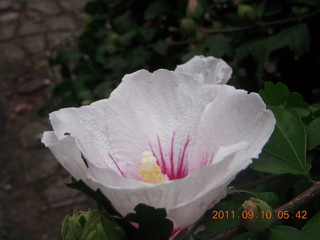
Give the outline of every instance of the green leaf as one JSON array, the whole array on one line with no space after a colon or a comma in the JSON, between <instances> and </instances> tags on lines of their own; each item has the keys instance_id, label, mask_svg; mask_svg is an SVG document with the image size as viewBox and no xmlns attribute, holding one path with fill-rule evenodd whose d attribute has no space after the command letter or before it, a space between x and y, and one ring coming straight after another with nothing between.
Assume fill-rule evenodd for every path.
<instances>
[{"instance_id":1,"label":"green leaf","mask_svg":"<svg viewBox=\"0 0 320 240\"><path fill-rule=\"evenodd\" d=\"M126 235L122 228L111 218L107 218L99 212L94 210L90 210L86 212L79 211L75 210L72 216L67 216L62 226L62 232L61 230L63 240L123 240L127 240Z\"/></svg>"},{"instance_id":2,"label":"green leaf","mask_svg":"<svg viewBox=\"0 0 320 240\"><path fill-rule=\"evenodd\" d=\"M65 239L67 235L70 224L69 219L70 215L67 215L64 220L62 225L61 232L62 238Z\"/></svg>"},{"instance_id":3,"label":"green leaf","mask_svg":"<svg viewBox=\"0 0 320 240\"><path fill-rule=\"evenodd\" d=\"M284 5L284 4L281 3L283 2L277 1L271 1L273 2L267 1L265 7L263 14L263 17L272 17L280 13Z\"/></svg>"},{"instance_id":4,"label":"green leaf","mask_svg":"<svg viewBox=\"0 0 320 240\"><path fill-rule=\"evenodd\" d=\"M200 46L192 49L181 57L181 61L184 62L188 61L189 60L196 55L202 55L204 51L204 50L203 46Z\"/></svg>"},{"instance_id":5,"label":"green leaf","mask_svg":"<svg viewBox=\"0 0 320 240\"><path fill-rule=\"evenodd\" d=\"M308 125L306 131L307 129L307 135L308 149L309 151L320 145L320 117L319 117L314 120Z\"/></svg>"},{"instance_id":6,"label":"green leaf","mask_svg":"<svg viewBox=\"0 0 320 240\"><path fill-rule=\"evenodd\" d=\"M62 225L61 231L62 239L65 240L80 240L81 238L82 233L88 214L84 212L79 211L75 210L72 216L68 215L66 217Z\"/></svg>"},{"instance_id":7,"label":"green leaf","mask_svg":"<svg viewBox=\"0 0 320 240\"><path fill-rule=\"evenodd\" d=\"M139 223L138 236L134 239L139 240L151 239L156 240L165 240L169 239L173 229L173 225L172 221L166 218L167 214L165 209L161 208L155 209L154 207L148 206L144 204L138 204L134 209L136 213L130 213L126 215L125 219L131 222Z\"/></svg>"},{"instance_id":8,"label":"green leaf","mask_svg":"<svg viewBox=\"0 0 320 240\"><path fill-rule=\"evenodd\" d=\"M137 24L136 23L132 17L132 15L130 11L126 11L126 12L119 16L114 19L113 20L113 24L116 30L116 32L120 34L125 32L131 29L133 29L135 28Z\"/></svg>"},{"instance_id":9,"label":"green leaf","mask_svg":"<svg viewBox=\"0 0 320 240\"><path fill-rule=\"evenodd\" d=\"M86 100L93 101L94 99L93 95L91 91L87 89L83 89L85 90L82 90L77 93L77 97L82 100Z\"/></svg>"},{"instance_id":10,"label":"green leaf","mask_svg":"<svg viewBox=\"0 0 320 240\"><path fill-rule=\"evenodd\" d=\"M320 235L320 211L315 215L302 227L301 231L306 235L312 240L318 240Z\"/></svg>"},{"instance_id":11,"label":"green leaf","mask_svg":"<svg viewBox=\"0 0 320 240\"><path fill-rule=\"evenodd\" d=\"M128 61L130 64L130 68L131 66L132 70L143 66L144 63L148 62L149 58L150 60L150 55L151 53L144 47L140 46L136 46L136 47L132 49L127 51L125 55L126 61Z\"/></svg>"},{"instance_id":12,"label":"green leaf","mask_svg":"<svg viewBox=\"0 0 320 240\"><path fill-rule=\"evenodd\" d=\"M85 226L84 225L81 237L81 240L115 240L125 240L126 236L124 232L120 226L114 221L110 218L107 218L97 211L91 210L89 213Z\"/></svg>"},{"instance_id":13,"label":"green leaf","mask_svg":"<svg viewBox=\"0 0 320 240\"><path fill-rule=\"evenodd\" d=\"M285 84L281 83L274 84L271 82L266 82L263 90L260 90L259 93L262 98L267 105L274 106L285 105L286 107L299 108L309 108L308 104L303 99L302 95L296 92L290 92L288 88Z\"/></svg>"},{"instance_id":14,"label":"green leaf","mask_svg":"<svg viewBox=\"0 0 320 240\"><path fill-rule=\"evenodd\" d=\"M317 104L312 104L309 106L310 112L310 114L306 117L303 118L304 123L307 125L308 125L313 121L319 117L320 117L320 103L315 103Z\"/></svg>"},{"instance_id":15,"label":"green leaf","mask_svg":"<svg viewBox=\"0 0 320 240\"><path fill-rule=\"evenodd\" d=\"M152 19L150 18L160 17L169 12L170 10L170 4L167 3L169 2L159 0L157 1L153 1L146 10L144 14L146 19Z\"/></svg>"},{"instance_id":16,"label":"green leaf","mask_svg":"<svg viewBox=\"0 0 320 240\"><path fill-rule=\"evenodd\" d=\"M288 108L294 108L299 112L300 116L306 116L310 113L310 109L309 106L304 100L301 94L294 92L290 92L286 85L282 83L273 84L272 82L266 82L264 88L264 89L259 91L260 96L261 96L266 104L272 106L276 106L283 105Z\"/></svg>"},{"instance_id":17,"label":"green leaf","mask_svg":"<svg viewBox=\"0 0 320 240\"><path fill-rule=\"evenodd\" d=\"M240 63L248 56L250 52L249 51L250 46L253 44L253 41L248 41L244 43L235 49L235 54L236 60L239 64Z\"/></svg>"},{"instance_id":18,"label":"green leaf","mask_svg":"<svg viewBox=\"0 0 320 240\"><path fill-rule=\"evenodd\" d=\"M221 34L217 34L217 35L207 37L204 44L209 47L209 54L218 58L219 58L226 55L227 56L232 57L233 55L233 48L231 45L231 39Z\"/></svg>"},{"instance_id":19,"label":"green leaf","mask_svg":"<svg viewBox=\"0 0 320 240\"><path fill-rule=\"evenodd\" d=\"M297 108L296 109L299 113L300 116L306 116L310 113L310 109L308 104L306 102L305 103L301 94L295 92L291 92L290 94L286 96L286 100L285 105L287 107Z\"/></svg>"},{"instance_id":20,"label":"green leaf","mask_svg":"<svg viewBox=\"0 0 320 240\"><path fill-rule=\"evenodd\" d=\"M256 13L258 19L261 19L263 15L265 9L266 1L262 1L261 3L257 4L252 4L252 6L254 9Z\"/></svg>"},{"instance_id":21,"label":"green leaf","mask_svg":"<svg viewBox=\"0 0 320 240\"><path fill-rule=\"evenodd\" d=\"M279 200L279 198L275 193L271 192L264 192L258 193L260 192L255 192L253 193L259 197L259 199L261 199L267 202L278 202Z\"/></svg>"},{"instance_id":22,"label":"green leaf","mask_svg":"<svg viewBox=\"0 0 320 240\"><path fill-rule=\"evenodd\" d=\"M269 229L268 234L268 239L273 240L311 240L309 237L302 232L295 228L290 226L280 225L276 226L274 226Z\"/></svg>"},{"instance_id":23,"label":"green leaf","mask_svg":"<svg viewBox=\"0 0 320 240\"><path fill-rule=\"evenodd\" d=\"M266 82L263 90L260 90L259 93L262 98L267 105L273 106L277 106L281 105L285 103L285 99L286 97L290 92L286 85L282 83L277 83L276 85L271 82Z\"/></svg>"},{"instance_id":24,"label":"green leaf","mask_svg":"<svg viewBox=\"0 0 320 240\"><path fill-rule=\"evenodd\" d=\"M259 192L247 190L239 190L232 187L230 187L227 192L229 194L237 193L238 194L243 195L247 194L249 196L253 196L260 199L265 201L268 202L278 202L279 200L278 196L273 192Z\"/></svg>"},{"instance_id":25,"label":"green leaf","mask_svg":"<svg viewBox=\"0 0 320 240\"><path fill-rule=\"evenodd\" d=\"M153 44L153 50L160 55L166 56L164 55L166 55L168 51L168 47L169 47L167 43L165 41L161 40L157 41L157 42Z\"/></svg>"},{"instance_id":26,"label":"green leaf","mask_svg":"<svg viewBox=\"0 0 320 240\"><path fill-rule=\"evenodd\" d=\"M315 116L320 117L320 103L316 103L311 105L310 106L311 111L315 114L316 113L318 114Z\"/></svg>"},{"instance_id":27,"label":"green leaf","mask_svg":"<svg viewBox=\"0 0 320 240\"><path fill-rule=\"evenodd\" d=\"M257 233L250 232L246 232L236 237L232 238L232 240L267 240L264 235L265 234Z\"/></svg>"},{"instance_id":28,"label":"green leaf","mask_svg":"<svg viewBox=\"0 0 320 240\"><path fill-rule=\"evenodd\" d=\"M268 59L270 53L278 49L288 46L290 50L294 52L295 58L296 60L300 58L304 53L308 52L310 43L308 27L302 23L286 29L276 35L269 37L270 38L260 40L254 43L250 49L251 54L256 60L258 64L257 73L258 78L261 80L263 75L263 70L264 66Z\"/></svg>"},{"instance_id":29,"label":"green leaf","mask_svg":"<svg viewBox=\"0 0 320 240\"><path fill-rule=\"evenodd\" d=\"M152 39L155 35L156 31L156 29L149 27L142 27L138 28L138 31L139 37L142 43L146 43L152 40Z\"/></svg>"},{"instance_id":30,"label":"green leaf","mask_svg":"<svg viewBox=\"0 0 320 240\"><path fill-rule=\"evenodd\" d=\"M276 124L274 132L257 160L253 161L252 168L259 171L273 173L280 173L278 174L286 173L299 174L308 175L310 167L306 160L306 131L305 126L297 112L293 109L284 108L283 106L270 106L270 108L274 114L276 119Z\"/></svg>"}]
</instances>

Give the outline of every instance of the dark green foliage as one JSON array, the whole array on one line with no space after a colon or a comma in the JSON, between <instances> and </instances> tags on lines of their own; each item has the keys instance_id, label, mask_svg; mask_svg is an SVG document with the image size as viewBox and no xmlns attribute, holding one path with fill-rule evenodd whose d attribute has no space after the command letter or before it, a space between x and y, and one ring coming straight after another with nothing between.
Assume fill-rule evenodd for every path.
<instances>
[{"instance_id":1,"label":"dark green foliage","mask_svg":"<svg viewBox=\"0 0 320 240\"><path fill-rule=\"evenodd\" d=\"M139 224L139 228L137 236L135 239L138 240L152 239L157 240L165 240L169 238L173 230L173 225L172 221L166 218L167 213L165 209L156 209L153 207L148 206L144 204L138 204L135 208L135 213L130 213L125 217L127 221L133 222Z\"/></svg>"},{"instance_id":2,"label":"dark green foliage","mask_svg":"<svg viewBox=\"0 0 320 240\"><path fill-rule=\"evenodd\" d=\"M319 132L320 128L319 113L319 105L315 104L310 106L306 103L301 95L295 92L290 92L286 85L279 83L275 85L271 82L265 83L265 89L260 91L261 96L268 107L274 114L277 121L276 124L275 129L268 143L264 146L263 151L258 158L251 166L255 170L272 173L286 173L299 174L309 176L310 167L311 167L307 160L312 158L317 151L310 151L320 145Z\"/></svg>"},{"instance_id":3,"label":"dark green foliage","mask_svg":"<svg viewBox=\"0 0 320 240\"><path fill-rule=\"evenodd\" d=\"M295 228L288 226L283 225L279 225L271 228L269 230L268 238L274 240L287 240L291 239L302 240L311 240L311 238L310 238L302 232Z\"/></svg>"},{"instance_id":4,"label":"dark green foliage","mask_svg":"<svg viewBox=\"0 0 320 240\"><path fill-rule=\"evenodd\" d=\"M128 240L124 231L112 218L104 216L103 214L98 211L92 210L85 212L75 210L72 216L68 215L65 219L63 223L61 234L63 240Z\"/></svg>"},{"instance_id":5,"label":"dark green foliage","mask_svg":"<svg viewBox=\"0 0 320 240\"><path fill-rule=\"evenodd\" d=\"M264 81L284 82L293 90L301 92L308 101L316 101L320 95L320 84L314 76L320 76L320 69L317 64L320 60L319 33L318 29L320 18L319 9L320 1L314 0L301 1L297 0L283 1L249 0L245 1L199 0L195 5L189 4L187 0L172 1L168 0L147 1L137 0L93 0L86 5L85 10L90 16L82 33L75 39L76 45L72 47L67 45L61 46L50 58L51 64L60 66L63 80L53 87L53 94L46 106L60 101L60 107L71 106L77 106L107 97L110 93L119 83L124 75L142 68L153 71L159 68L174 69L176 65L186 61L195 55L210 55L224 59L230 64L234 71L231 84L252 91L256 91L263 86Z\"/></svg>"},{"instance_id":6,"label":"dark green foliage","mask_svg":"<svg viewBox=\"0 0 320 240\"><path fill-rule=\"evenodd\" d=\"M320 236L320 227L319 229L320 223L320 211L312 217L302 228L302 232L306 234L310 239L315 240Z\"/></svg>"}]
</instances>

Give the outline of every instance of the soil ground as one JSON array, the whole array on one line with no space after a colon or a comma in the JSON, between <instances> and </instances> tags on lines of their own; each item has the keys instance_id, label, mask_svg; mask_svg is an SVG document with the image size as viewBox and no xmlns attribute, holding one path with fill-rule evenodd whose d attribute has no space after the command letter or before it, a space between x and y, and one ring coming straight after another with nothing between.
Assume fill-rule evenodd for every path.
<instances>
[{"instance_id":1,"label":"soil ground","mask_svg":"<svg viewBox=\"0 0 320 240\"><path fill-rule=\"evenodd\" d=\"M90 0L27 0L23 1L11 0L0 0L0 7L0 240L39 240L43 239L56 240L61 239L60 233L61 223L66 215L76 209L86 210L95 206L93 202L80 192L70 189L63 184L71 179L69 174L59 165L50 152L40 142L43 131L52 129L46 117L40 119L36 113L50 93L50 86L59 79L58 73L47 64L46 53L50 51L66 37L79 33L82 29L85 15L82 11L84 4Z\"/></svg>"}]
</instances>

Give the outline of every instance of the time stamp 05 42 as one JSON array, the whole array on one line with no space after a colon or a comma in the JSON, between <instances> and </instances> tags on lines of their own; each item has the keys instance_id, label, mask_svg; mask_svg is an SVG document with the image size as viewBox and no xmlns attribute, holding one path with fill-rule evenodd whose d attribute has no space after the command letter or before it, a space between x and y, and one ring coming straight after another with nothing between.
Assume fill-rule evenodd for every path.
<instances>
[{"instance_id":1,"label":"time stamp 05 42","mask_svg":"<svg viewBox=\"0 0 320 240\"><path fill-rule=\"evenodd\" d=\"M238 218L247 219L253 219L257 218L266 219L270 219L274 217L278 219L304 219L304 220L308 219L307 216L307 211L305 210L298 211L294 212L288 211L278 211L275 213L272 211L261 211L257 213L255 211L245 210L238 214L236 211L229 211L216 210L212 211L213 214L212 219L234 219Z\"/></svg>"}]
</instances>

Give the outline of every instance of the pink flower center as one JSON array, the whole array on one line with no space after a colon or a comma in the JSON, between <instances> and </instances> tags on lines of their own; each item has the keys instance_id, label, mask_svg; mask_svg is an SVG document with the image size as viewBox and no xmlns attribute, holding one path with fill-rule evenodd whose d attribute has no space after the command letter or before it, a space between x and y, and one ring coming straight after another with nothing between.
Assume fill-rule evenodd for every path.
<instances>
[{"instance_id":1,"label":"pink flower center","mask_svg":"<svg viewBox=\"0 0 320 240\"><path fill-rule=\"evenodd\" d=\"M188 175L187 158L186 150L190 142L190 140L189 135L187 138L183 146L179 151L178 158L174 159L175 154L174 149L174 147L176 132L173 132L171 140L171 144L169 153L165 155L163 151L163 149L159 135L157 138L157 146L154 147L150 144L151 149L153 153L157 160L157 164L160 166L162 173L168 176L169 180L179 179L184 177Z\"/></svg>"}]
</instances>

